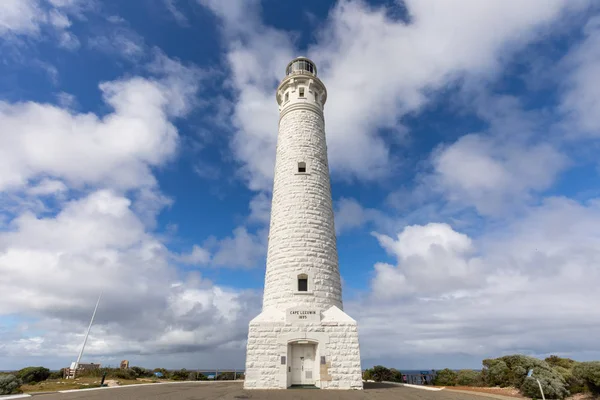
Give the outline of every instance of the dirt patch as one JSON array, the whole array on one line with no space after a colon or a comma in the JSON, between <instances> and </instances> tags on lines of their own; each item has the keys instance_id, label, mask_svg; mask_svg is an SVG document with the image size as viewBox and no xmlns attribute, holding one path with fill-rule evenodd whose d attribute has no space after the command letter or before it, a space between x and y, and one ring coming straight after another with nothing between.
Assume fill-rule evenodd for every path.
<instances>
[{"instance_id":1,"label":"dirt patch","mask_svg":"<svg viewBox=\"0 0 600 400\"><path fill-rule=\"evenodd\" d=\"M451 390L459 390L475 392L492 394L505 396L524 399L527 397L521 395L518 389L513 387L480 387L458 386L453 386L451 387L446 387L446 389ZM584 400L583 398L578 400Z\"/></svg>"}]
</instances>

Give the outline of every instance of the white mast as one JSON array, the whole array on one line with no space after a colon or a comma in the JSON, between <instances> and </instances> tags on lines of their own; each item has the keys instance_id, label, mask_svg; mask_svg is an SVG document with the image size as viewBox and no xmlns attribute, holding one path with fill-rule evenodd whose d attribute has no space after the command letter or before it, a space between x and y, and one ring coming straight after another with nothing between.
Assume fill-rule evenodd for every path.
<instances>
[{"instance_id":1,"label":"white mast","mask_svg":"<svg viewBox=\"0 0 600 400\"><path fill-rule=\"evenodd\" d=\"M83 354L86 343L93 323L96 313L102 294L102 292L101 292L96 303L93 314L90 321L83 343L82 347L76 362L75 363L73 374L73 378L75 378L75 375L79 365L80 360Z\"/></svg>"}]
</instances>

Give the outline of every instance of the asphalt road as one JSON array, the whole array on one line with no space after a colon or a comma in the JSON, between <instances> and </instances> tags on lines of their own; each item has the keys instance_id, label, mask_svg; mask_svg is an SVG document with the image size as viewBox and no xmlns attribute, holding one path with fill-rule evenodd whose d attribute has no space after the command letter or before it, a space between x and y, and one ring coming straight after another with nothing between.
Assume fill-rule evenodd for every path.
<instances>
[{"instance_id":1,"label":"asphalt road","mask_svg":"<svg viewBox=\"0 0 600 400\"><path fill-rule=\"evenodd\" d=\"M389 399L402 400L483 400L482 396L445 391L430 391L383 384L365 384L365 391L349 391L302 389L274 390L267 391L259 390L243 390L241 383L225 383L199 383L159 384L144 386L127 386L113 389L109 389L40 395L34 396L33 400L152 400L156 399L167 400L236 400L240 399L267 400L355 400L385 400Z\"/></svg>"}]
</instances>

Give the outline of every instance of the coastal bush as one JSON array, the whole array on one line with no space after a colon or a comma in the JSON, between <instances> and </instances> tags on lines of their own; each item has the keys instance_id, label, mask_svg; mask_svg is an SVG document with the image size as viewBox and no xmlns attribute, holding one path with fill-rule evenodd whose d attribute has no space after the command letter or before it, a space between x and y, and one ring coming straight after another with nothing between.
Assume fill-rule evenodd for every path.
<instances>
[{"instance_id":1,"label":"coastal bush","mask_svg":"<svg viewBox=\"0 0 600 400\"><path fill-rule=\"evenodd\" d=\"M64 376L64 368L63 368L58 371L54 371L50 372L48 379L62 379Z\"/></svg>"},{"instance_id":2,"label":"coastal bush","mask_svg":"<svg viewBox=\"0 0 600 400\"><path fill-rule=\"evenodd\" d=\"M585 385L589 391L596 395L600 395L600 361L594 361L590 362L585 362L577 363L573 368L573 373L574 377L581 380Z\"/></svg>"},{"instance_id":3,"label":"coastal bush","mask_svg":"<svg viewBox=\"0 0 600 400\"><path fill-rule=\"evenodd\" d=\"M456 384L462 386L482 386L482 375L480 371L464 369L465 370L461 370L457 373Z\"/></svg>"},{"instance_id":4,"label":"coastal bush","mask_svg":"<svg viewBox=\"0 0 600 400\"><path fill-rule=\"evenodd\" d=\"M391 368L390 370L390 374L389 381L392 382L403 382L402 375L401 371L398 370L394 368Z\"/></svg>"},{"instance_id":5,"label":"coastal bush","mask_svg":"<svg viewBox=\"0 0 600 400\"><path fill-rule=\"evenodd\" d=\"M499 359L486 359L482 362L484 367L482 371L482 377L485 383L489 386L502 386L500 387L508 386L508 379L509 369L507 365L503 360Z\"/></svg>"},{"instance_id":6,"label":"coastal bush","mask_svg":"<svg viewBox=\"0 0 600 400\"><path fill-rule=\"evenodd\" d=\"M217 376L217 380L234 380L236 374L233 373L235 372L219 372Z\"/></svg>"},{"instance_id":7,"label":"coastal bush","mask_svg":"<svg viewBox=\"0 0 600 400\"><path fill-rule=\"evenodd\" d=\"M553 369L559 373L563 378L567 385L567 389L569 390L570 394L574 394L581 393L586 391L586 386L584 382L581 378L577 377L573 374L573 369L568 369L561 366L554 366Z\"/></svg>"},{"instance_id":8,"label":"coastal bush","mask_svg":"<svg viewBox=\"0 0 600 400\"><path fill-rule=\"evenodd\" d=\"M170 374L170 379L178 381L183 381L188 379L189 375L189 371L187 371L184 367L184 369L172 371Z\"/></svg>"},{"instance_id":9,"label":"coastal bush","mask_svg":"<svg viewBox=\"0 0 600 400\"><path fill-rule=\"evenodd\" d=\"M11 394L20 393L20 387L22 383L20 379L15 376L11 374L5 375L0 375L0 395L7 395Z\"/></svg>"},{"instance_id":10,"label":"coastal bush","mask_svg":"<svg viewBox=\"0 0 600 400\"><path fill-rule=\"evenodd\" d=\"M21 380L24 384L35 383L47 380L50 375L49 369L42 367L27 367L20 370L16 373L16 377Z\"/></svg>"},{"instance_id":11,"label":"coastal bush","mask_svg":"<svg viewBox=\"0 0 600 400\"><path fill-rule=\"evenodd\" d=\"M489 386L495 386L506 387L510 386L518 388L523 395L531 397L540 396L536 380L532 378L526 379L526 376L529 369L533 369L533 374L535 378L539 379L545 393L548 393L547 397L555 399L565 397L569 394L566 381L558 371L550 366L546 361L532 357L521 355L511 355L502 357L495 359L487 359L483 361L484 368L482 371L482 376L485 383Z\"/></svg>"},{"instance_id":12,"label":"coastal bush","mask_svg":"<svg viewBox=\"0 0 600 400\"><path fill-rule=\"evenodd\" d=\"M433 381L434 385L439 386L455 386L457 382L457 373L454 371L447 368L437 372Z\"/></svg>"},{"instance_id":13,"label":"coastal bush","mask_svg":"<svg viewBox=\"0 0 600 400\"><path fill-rule=\"evenodd\" d=\"M129 369L135 373L136 377L146 378L154 376L153 371L142 367L136 366L134 366Z\"/></svg>"},{"instance_id":14,"label":"coastal bush","mask_svg":"<svg viewBox=\"0 0 600 400\"><path fill-rule=\"evenodd\" d=\"M371 369L365 369L363 372L363 380L367 381L368 380L373 380L373 370Z\"/></svg>"},{"instance_id":15,"label":"coastal bush","mask_svg":"<svg viewBox=\"0 0 600 400\"><path fill-rule=\"evenodd\" d=\"M564 381L558 374L559 379L554 376L543 374L536 375L534 372L535 379L534 377L525 378L519 389L522 395L534 399L538 399L542 398L537 380L539 380L544 392L545 397L549 399L562 399L568 396L569 394Z\"/></svg>"},{"instance_id":16,"label":"coastal bush","mask_svg":"<svg viewBox=\"0 0 600 400\"><path fill-rule=\"evenodd\" d=\"M547 363L552 367L561 367L569 370L573 368L577 362L574 360L567 358L562 358L555 355L552 355L543 360Z\"/></svg>"},{"instance_id":17,"label":"coastal bush","mask_svg":"<svg viewBox=\"0 0 600 400\"><path fill-rule=\"evenodd\" d=\"M119 369L115 368L108 371L107 376L112 378L121 379L132 380L136 380L137 376L136 372L130 369Z\"/></svg>"},{"instance_id":18,"label":"coastal bush","mask_svg":"<svg viewBox=\"0 0 600 400\"><path fill-rule=\"evenodd\" d=\"M392 374L390 370L387 368L383 366L379 365L373 367L372 372L372 379L377 382L388 381L390 380Z\"/></svg>"}]
</instances>

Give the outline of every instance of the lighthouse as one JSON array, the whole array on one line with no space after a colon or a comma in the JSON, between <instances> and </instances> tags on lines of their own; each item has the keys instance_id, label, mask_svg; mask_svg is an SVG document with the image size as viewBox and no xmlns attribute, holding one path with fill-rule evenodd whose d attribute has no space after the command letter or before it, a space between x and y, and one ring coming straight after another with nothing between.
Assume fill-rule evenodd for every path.
<instances>
[{"instance_id":1,"label":"lighthouse","mask_svg":"<svg viewBox=\"0 0 600 400\"><path fill-rule=\"evenodd\" d=\"M357 322L343 311L341 282L339 270L324 122L324 108L327 98L327 90L317 75L316 65L307 58L298 56L288 64L285 76L277 88L276 97L280 112L263 303L262 312L249 323L244 388L249 389L283 389L296 386L313 386L323 389L363 389L357 326Z\"/></svg>"}]
</instances>

